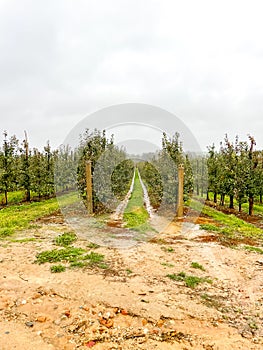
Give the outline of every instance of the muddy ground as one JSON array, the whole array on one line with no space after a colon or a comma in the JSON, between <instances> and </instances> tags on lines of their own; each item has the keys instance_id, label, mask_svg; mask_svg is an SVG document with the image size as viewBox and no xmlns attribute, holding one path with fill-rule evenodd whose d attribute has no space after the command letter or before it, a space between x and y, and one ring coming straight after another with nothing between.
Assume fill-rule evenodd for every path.
<instances>
[{"instance_id":1,"label":"muddy ground","mask_svg":"<svg viewBox=\"0 0 263 350\"><path fill-rule=\"evenodd\" d=\"M23 350L58 350L85 349L89 348L100 349L215 349L263 349L263 256L255 252L246 251L240 246L235 249L221 245L214 237L214 234L200 230L198 225L188 224L187 229L182 230L179 223L174 223L148 242L121 249L105 247L91 248L83 235L73 245L105 255L106 268L92 267L69 269L61 273L51 273L49 262L41 265L35 263L37 252L56 248L53 237L70 230L59 214L37 222L35 228L19 233L10 240L0 241L0 350L18 349ZM184 280L173 280L166 276L182 272L203 278L208 282L201 283L194 288L187 287ZM197 262L204 267L204 271L191 266L191 262ZM33 241L23 240L33 237Z\"/></svg>"}]
</instances>

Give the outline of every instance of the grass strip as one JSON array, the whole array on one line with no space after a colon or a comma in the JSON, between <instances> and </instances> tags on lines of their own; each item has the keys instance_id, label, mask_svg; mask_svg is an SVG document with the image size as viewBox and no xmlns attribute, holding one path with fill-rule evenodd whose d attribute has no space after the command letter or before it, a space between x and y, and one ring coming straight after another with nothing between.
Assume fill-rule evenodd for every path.
<instances>
[{"instance_id":1,"label":"grass strip","mask_svg":"<svg viewBox=\"0 0 263 350\"><path fill-rule=\"evenodd\" d=\"M213 208L204 205L198 201L192 199L190 206L192 208L202 212L202 214L206 215L214 220L218 225L218 226L210 224L206 224L200 225L200 228L216 232L221 233L228 237L237 238L247 237L252 238L256 238L263 239L263 230L257 227L252 224L248 223L232 214L225 214Z\"/></svg>"},{"instance_id":2,"label":"grass strip","mask_svg":"<svg viewBox=\"0 0 263 350\"><path fill-rule=\"evenodd\" d=\"M143 191L139 178L138 174L138 170L136 169L134 182L134 186L133 191L124 212L123 218L125 223L125 227L130 228L134 228L139 227L144 225L143 229L147 229L147 225L145 226L149 217L149 215L147 211L144 206Z\"/></svg>"},{"instance_id":3,"label":"grass strip","mask_svg":"<svg viewBox=\"0 0 263 350\"><path fill-rule=\"evenodd\" d=\"M50 199L38 202L27 203L19 205L15 205L1 209L0 212L0 238L12 235L15 231L29 228L31 223L35 220L44 216L49 215L60 209L56 198ZM62 199L64 203L68 203L73 202L76 200L75 196L71 194L66 194Z\"/></svg>"}]
</instances>

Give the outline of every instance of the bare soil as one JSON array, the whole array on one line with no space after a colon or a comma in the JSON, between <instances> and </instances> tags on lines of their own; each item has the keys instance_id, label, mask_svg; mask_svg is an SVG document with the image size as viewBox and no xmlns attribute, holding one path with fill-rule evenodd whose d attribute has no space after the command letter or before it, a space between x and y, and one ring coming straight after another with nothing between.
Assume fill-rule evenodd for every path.
<instances>
[{"instance_id":1,"label":"bare soil","mask_svg":"<svg viewBox=\"0 0 263 350\"><path fill-rule=\"evenodd\" d=\"M109 268L105 269L95 268L69 269L61 273L51 273L49 263L40 265L35 263L37 253L45 250L54 249L54 237L70 229L63 221L62 216L58 214L37 222L36 228L18 233L13 239L0 242L0 350L18 349L23 350L48 350L95 349L204 349L208 350L225 349L263 349L263 256L255 252L246 251L240 246L235 249L221 245L214 234L199 230L199 226L192 223L172 223L163 232L158 234L149 241L124 249L100 247L95 251L104 255ZM176 274L183 271L187 274L210 279L212 283L201 283L194 288L187 287L184 281L176 281L169 278L167 274ZM88 241L82 235L74 245L90 250ZM204 267L205 271L191 267L191 262L197 262ZM17 240L34 237L35 241L19 241Z\"/></svg>"}]
</instances>

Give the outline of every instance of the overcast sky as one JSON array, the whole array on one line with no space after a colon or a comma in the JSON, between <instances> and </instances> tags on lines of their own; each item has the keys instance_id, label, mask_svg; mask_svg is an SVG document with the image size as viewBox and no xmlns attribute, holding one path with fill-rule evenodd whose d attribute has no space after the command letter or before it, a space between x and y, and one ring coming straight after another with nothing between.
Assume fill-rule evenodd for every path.
<instances>
[{"instance_id":1,"label":"overcast sky","mask_svg":"<svg viewBox=\"0 0 263 350\"><path fill-rule=\"evenodd\" d=\"M263 38L263 3L259 1L219 1L129 0L0 0L0 132L7 130L9 135L16 134L19 139L23 140L23 131L27 130L31 147L42 147L49 139L53 148L61 144L77 123L90 114L108 106L126 103L141 103L161 107L180 118L194 135L203 150L214 142L218 145L227 132L232 140L237 133L244 140L249 133L256 138L258 148L263 148ZM130 121L124 115L123 122Z\"/></svg>"}]
</instances>

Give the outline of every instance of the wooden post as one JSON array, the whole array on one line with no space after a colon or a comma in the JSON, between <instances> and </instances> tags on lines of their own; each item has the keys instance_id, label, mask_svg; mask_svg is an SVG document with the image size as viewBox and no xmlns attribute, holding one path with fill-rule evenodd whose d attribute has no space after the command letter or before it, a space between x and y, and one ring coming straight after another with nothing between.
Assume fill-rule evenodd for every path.
<instances>
[{"instance_id":1,"label":"wooden post","mask_svg":"<svg viewBox=\"0 0 263 350\"><path fill-rule=\"evenodd\" d=\"M178 219L182 219L183 217L183 204L184 186L184 165L182 164L180 164L178 168L178 200L177 213L177 217Z\"/></svg>"},{"instance_id":2,"label":"wooden post","mask_svg":"<svg viewBox=\"0 0 263 350\"><path fill-rule=\"evenodd\" d=\"M92 191L92 178L91 165L91 161L87 161L86 164L86 183L87 201L87 208L88 214L92 214L93 212L93 208Z\"/></svg>"}]
</instances>

